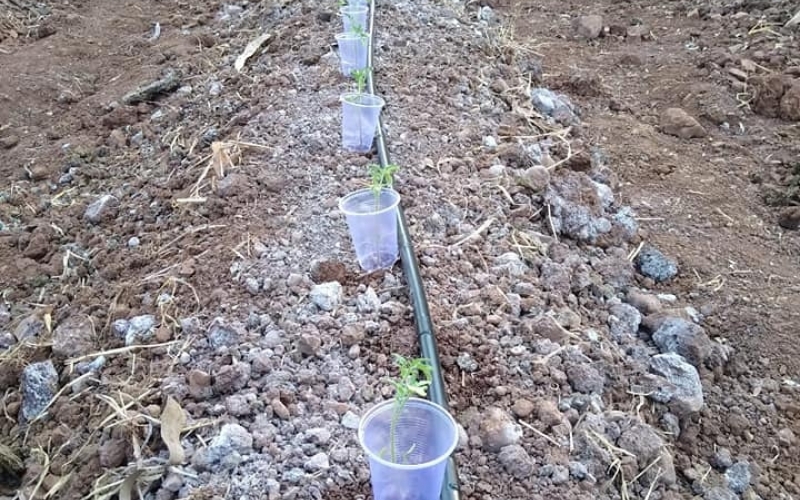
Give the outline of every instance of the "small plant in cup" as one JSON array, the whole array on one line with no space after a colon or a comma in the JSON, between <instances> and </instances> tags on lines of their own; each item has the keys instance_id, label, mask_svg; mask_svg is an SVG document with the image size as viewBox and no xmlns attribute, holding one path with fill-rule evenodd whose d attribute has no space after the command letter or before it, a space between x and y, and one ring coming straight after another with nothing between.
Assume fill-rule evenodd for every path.
<instances>
[{"instance_id":1,"label":"small plant in cup","mask_svg":"<svg viewBox=\"0 0 800 500\"><path fill-rule=\"evenodd\" d=\"M394 403L390 425L389 450L389 460L394 463L403 463L407 461L408 457L414 450L414 446L404 452L401 457L401 461L398 461L395 438L396 438L396 427L406 403L412 397L425 397L432 380L432 369L427 359L423 358L407 358L399 354L393 354L395 362L399 369L399 378L390 380L395 389Z\"/></svg>"},{"instance_id":2,"label":"small plant in cup","mask_svg":"<svg viewBox=\"0 0 800 500\"><path fill-rule=\"evenodd\" d=\"M385 188L392 188L394 180L393 175L399 170L399 166L392 164L386 165L385 167L375 164L368 165L368 171L371 181L369 186L375 197L377 206L379 202L381 191Z\"/></svg>"}]
</instances>

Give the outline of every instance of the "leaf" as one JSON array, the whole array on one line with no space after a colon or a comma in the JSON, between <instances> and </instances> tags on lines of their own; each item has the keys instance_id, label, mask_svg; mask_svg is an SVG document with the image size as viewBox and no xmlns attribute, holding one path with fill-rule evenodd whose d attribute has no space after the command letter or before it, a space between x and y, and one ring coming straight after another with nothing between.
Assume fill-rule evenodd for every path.
<instances>
[{"instance_id":1,"label":"leaf","mask_svg":"<svg viewBox=\"0 0 800 500\"><path fill-rule=\"evenodd\" d=\"M235 62L235 69L239 72L241 72L247 62L247 60L255 54L266 41L270 39L271 34L265 33L248 43L248 44L243 51L237 58Z\"/></svg>"},{"instance_id":2,"label":"leaf","mask_svg":"<svg viewBox=\"0 0 800 500\"><path fill-rule=\"evenodd\" d=\"M180 441L180 435L186 422L186 417L184 412L180 405L171 397L169 397L161 416L161 436L169 451L169 464L176 465L183 463L185 458L185 454Z\"/></svg>"}]
</instances>

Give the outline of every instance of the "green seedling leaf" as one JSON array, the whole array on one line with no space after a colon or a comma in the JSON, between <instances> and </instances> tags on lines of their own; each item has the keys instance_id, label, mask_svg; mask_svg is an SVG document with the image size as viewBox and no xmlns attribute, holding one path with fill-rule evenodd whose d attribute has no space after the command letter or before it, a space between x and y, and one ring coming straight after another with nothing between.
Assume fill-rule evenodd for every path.
<instances>
[{"instance_id":1,"label":"green seedling leaf","mask_svg":"<svg viewBox=\"0 0 800 500\"><path fill-rule=\"evenodd\" d=\"M394 407L390 427L390 455L391 461L397 463L396 448L395 443L397 422L408 399L413 395L423 397L427 396L427 390L432 381L432 368L426 358L407 358L398 354L394 354L395 363L399 369L399 378L391 381L395 389ZM405 462L413 449L413 447L403 454Z\"/></svg>"}]
</instances>

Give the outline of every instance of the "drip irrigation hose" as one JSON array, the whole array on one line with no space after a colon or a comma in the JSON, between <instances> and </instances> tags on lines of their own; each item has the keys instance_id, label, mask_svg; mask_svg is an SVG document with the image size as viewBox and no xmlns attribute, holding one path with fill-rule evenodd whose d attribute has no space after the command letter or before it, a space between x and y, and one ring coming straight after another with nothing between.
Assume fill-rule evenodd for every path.
<instances>
[{"instance_id":1,"label":"drip irrigation hose","mask_svg":"<svg viewBox=\"0 0 800 500\"><path fill-rule=\"evenodd\" d=\"M408 286L421 353L428 360L432 370L432 379L427 398L449 411L449 407L433 325L416 255L410 236L404 212L400 204L397 209L398 238L402 267ZM442 491L440 496L440 500L460 500L460 485L454 456L448 458ZM385 167L390 164L383 131L383 121L379 114L375 143L381 167ZM373 52L375 25L375 0L369 0L370 8L368 24L370 36L367 54L367 67L373 69ZM375 94L374 72L369 70L367 80L367 89L370 94Z\"/></svg>"}]
</instances>

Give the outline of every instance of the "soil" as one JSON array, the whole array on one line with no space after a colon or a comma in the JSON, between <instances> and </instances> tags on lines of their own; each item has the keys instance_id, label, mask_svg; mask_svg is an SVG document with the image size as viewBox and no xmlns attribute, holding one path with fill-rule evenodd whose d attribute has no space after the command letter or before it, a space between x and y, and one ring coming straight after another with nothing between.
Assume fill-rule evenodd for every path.
<instances>
[{"instance_id":1,"label":"soil","mask_svg":"<svg viewBox=\"0 0 800 500\"><path fill-rule=\"evenodd\" d=\"M401 168L396 178L430 302L452 411L463 430L456 456L465 499L598 498L796 498L800 493L800 371L794 330L800 311L798 274L800 67L797 27L782 26L796 13L790 1L563 2L543 1L419 2L377 2L375 68L390 156ZM106 499L131 493L149 499L200 498L370 498L369 467L356 439L357 417L391 394L392 354L415 355L418 345L401 267L366 275L357 268L338 198L363 185L375 156L341 150L339 96L353 86L340 74L333 36L341 29L335 6L311 1L240 3L127 0L77 0L43 3L0 0L0 190L0 498ZM664 399L664 379L655 362L674 363L690 375ZM167 430L179 425L185 459L172 464ZM233 61L261 33L272 34L238 72ZM178 402L187 423L169 419L167 402ZM9 466L4 454L18 455L25 467ZM683 332L669 342L667 324Z\"/></svg>"}]
</instances>

